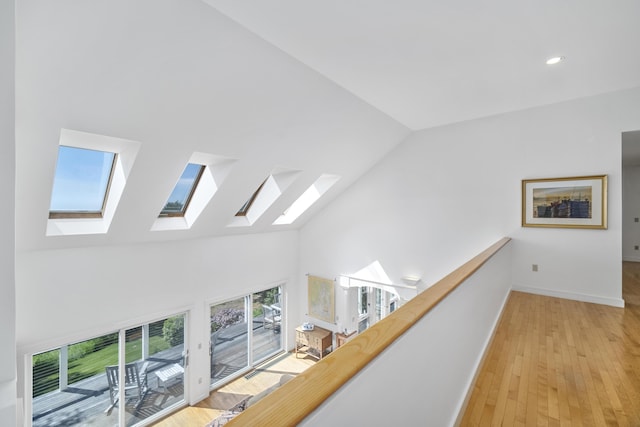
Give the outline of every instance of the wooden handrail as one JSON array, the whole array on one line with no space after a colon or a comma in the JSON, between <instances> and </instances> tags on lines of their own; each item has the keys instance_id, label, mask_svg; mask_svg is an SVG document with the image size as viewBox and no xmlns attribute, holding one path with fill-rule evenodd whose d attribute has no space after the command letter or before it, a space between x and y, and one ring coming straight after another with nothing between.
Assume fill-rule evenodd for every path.
<instances>
[{"instance_id":1,"label":"wooden handrail","mask_svg":"<svg viewBox=\"0 0 640 427\"><path fill-rule=\"evenodd\" d=\"M230 421L229 425L272 426L295 426L305 418L391 344L476 271L512 239L503 238L448 275L354 338L291 380L248 408L239 415Z\"/></svg>"}]
</instances>

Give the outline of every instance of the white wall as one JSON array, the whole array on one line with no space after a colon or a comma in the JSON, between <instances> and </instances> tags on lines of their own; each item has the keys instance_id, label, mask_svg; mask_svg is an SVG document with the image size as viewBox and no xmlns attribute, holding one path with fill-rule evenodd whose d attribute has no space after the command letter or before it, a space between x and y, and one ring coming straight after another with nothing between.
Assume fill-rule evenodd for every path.
<instances>
[{"instance_id":1,"label":"white wall","mask_svg":"<svg viewBox=\"0 0 640 427\"><path fill-rule=\"evenodd\" d=\"M191 400L196 401L207 396L208 340L208 304L262 289L268 286L284 282L292 291L292 300L297 299L295 285L291 280L296 276L298 234L294 231L138 245L71 249L18 253L16 257L17 303L17 333L18 351L20 355L44 350L156 319L187 309L191 312L192 332L190 336L192 377ZM197 377L203 377L203 384L198 386Z\"/></svg>"},{"instance_id":2,"label":"white wall","mask_svg":"<svg viewBox=\"0 0 640 427\"><path fill-rule=\"evenodd\" d=\"M635 250L633 246L640 245L640 222L635 222L634 218L640 218L640 166L623 166L623 220L622 243L622 254L624 260L629 261L640 262L640 250Z\"/></svg>"},{"instance_id":3,"label":"white wall","mask_svg":"<svg viewBox=\"0 0 640 427\"><path fill-rule=\"evenodd\" d=\"M425 316L303 421L300 425L311 426L449 426L454 424L508 294L511 284L511 242Z\"/></svg>"},{"instance_id":4,"label":"white wall","mask_svg":"<svg viewBox=\"0 0 640 427\"><path fill-rule=\"evenodd\" d=\"M621 132L640 127L640 90L636 89L517 112L416 132L399 146L365 176L305 226L301 232L301 273L309 271L328 277L355 272L377 259L394 282L401 283L402 275L422 276L422 286L430 285L485 247L504 236L513 237L513 283L515 287L541 293L614 305L622 305L621 292ZM609 177L609 221L607 230L521 228L520 224L521 212L521 180L527 178L575 176L607 173ZM530 271L533 263L540 265L537 274Z\"/></svg>"},{"instance_id":5,"label":"white wall","mask_svg":"<svg viewBox=\"0 0 640 427\"><path fill-rule=\"evenodd\" d=\"M2 152L0 159L0 197L3 201L3 207L0 211L0 343L0 413L0 419L8 425L15 425L16 407L15 314L14 243L15 159L15 130L14 71L15 64L14 49L15 38L14 31L14 0L0 0L0 145Z\"/></svg>"}]
</instances>

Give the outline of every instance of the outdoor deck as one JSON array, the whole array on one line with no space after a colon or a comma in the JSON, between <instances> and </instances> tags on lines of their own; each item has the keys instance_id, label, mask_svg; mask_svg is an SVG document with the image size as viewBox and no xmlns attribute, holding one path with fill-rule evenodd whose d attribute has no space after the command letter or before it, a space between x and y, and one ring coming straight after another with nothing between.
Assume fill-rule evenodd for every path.
<instances>
[{"instance_id":1,"label":"outdoor deck","mask_svg":"<svg viewBox=\"0 0 640 427\"><path fill-rule=\"evenodd\" d=\"M109 388L105 374L100 374L72 384L63 391L57 390L33 399L33 427L68 426L116 426L118 421L118 404L109 416L104 412L110 407ZM149 390L136 409L134 399L128 399L125 405L126 425L132 425L184 400L184 388L183 381L176 381L164 388L154 373L174 363L183 364L183 346L180 345L155 354L147 360L149 364L147 375ZM247 367L247 340L246 323L229 327L220 334L215 345L212 367L216 369L212 374L212 383L220 381L225 377ZM254 319L253 332L254 355L271 353L280 349L280 333L276 330L264 328L262 321Z\"/></svg>"},{"instance_id":2,"label":"outdoor deck","mask_svg":"<svg viewBox=\"0 0 640 427\"><path fill-rule=\"evenodd\" d=\"M213 356L211 362L211 373L212 385L219 382L241 370L248 368L247 339L247 332L246 323L241 323L222 330L217 334L212 334L213 352ZM279 329L265 328L261 319L256 318L253 322L253 359L258 360L268 355L271 355L282 347L280 333Z\"/></svg>"}]
</instances>

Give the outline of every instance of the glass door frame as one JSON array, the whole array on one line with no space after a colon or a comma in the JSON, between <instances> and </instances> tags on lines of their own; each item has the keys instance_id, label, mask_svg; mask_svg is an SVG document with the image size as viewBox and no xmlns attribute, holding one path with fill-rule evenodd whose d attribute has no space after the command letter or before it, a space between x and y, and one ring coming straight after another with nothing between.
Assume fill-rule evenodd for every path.
<instances>
[{"instance_id":1,"label":"glass door frame","mask_svg":"<svg viewBox=\"0 0 640 427\"><path fill-rule=\"evenodd\" d=\"M250 369L250 355L251 335L250 331L251 325L248 313L250 306L250 294L245 294L239 296L233 297L219 301L208 303L205 311L207 315L207 324L206 328L209 339L209 355L208 359L209 367L209 386L210 390L216 389L229 382L247 373ZM247 356L245 365L228 375L214 382L212 369L213 365L213 358L215 351L218 335L211 331L212 320L211 311L214 306L218 306L234 302L242 299L243 309L243 321L246 326L245 334L247 335L246 344ZM231 325L232 326L242 322L238 322ZM213 337L214 333L217 336Z\"/></svg>"},{"instance_id":2,"label":"glass door frame","mask_svg":"<svg viewBox=\"0 0 640 427\"><path fill-rule=\"evenodd\" d=\"M251 371L259 364L284 351L286 342L286 303L285 295L286 281L279 281L250 292L233 297L208 303L206 311L208 322L207 329L209 336L209 349L214 348L214 350L209 352L209 390L215 390ZM228 376L214 382L213 381L211 369L212 363L211 359L215 350L211 337L211 307L223 304L244 298L245 314L245 320L247 327L247 365ZM254 334L253 323L254 321L252 308L254 295L274 288L279 288L279 296L281 309L280 344L279 348L270 354L255 360L253 347L254 339Z\"/></svg>"},{"instance_id":3,"label":"glass door frame","mask_svg":"<svg viewBox=\"0 0 640 427\"><path fill-rule=\"evenodd\" d=\"M271 327L273 333L279 335L279 344L278 348L257 358L255 354L255 348L253 348L253 341L256 329L252 328L250 335L252 339L252 345L250 353L250 366L254 367L267 360L284 351L285 346L286 326L285 328L286 313L284 301L284 283L278 283L250 294L250 304L253 305L255 296L276 289L275 300L272 304L269 304L272 309L277 305L278 313L273 312L274 318ZM264 316L267 314L263 312L263 332L266 327ZM279 325L274 321L278 319Z\"/></svg>"},{"instance_id":4,"label":"glass door frame","mask_svg":"<svg viewBox=\"0 0 640 427\"><path fill-rule=\"evenodd\" d=\"M148 425L165 417L179 408L186 406L188 401L189 379L189 328L190 310L185 310L171 315L161 316L134 326L124 327L119 330L118 352L119 384L125 384L125 372L127 344L126 337L126 332L138 328L147 331L147 339L149 339L148 332L148 328L150 324L163 320L164 321L174 317L183 316L183 339L182 364L183 368L182 379L183 390L182 395L182 399L174 403L155 414L143 419L131 426L139 426ZM118 426L128 426L126 418L126 404L122 404L118 406L118 418L119 422ZM119 402L126 402L126 391L125 387L119 387ZM141 348L143 361L148 354L148 348ZM156 384L159 389L159 376ZM150 377L145 380L150 381Z\"/></svg>"},{"instance_id":5,"label":"glass door frame","mask_svg":"<svg viewBox=\"0 0 640 427\"><path fill-rule=\"evenodd\" d=\"M118 357L119 383L123 383L125 373L123 368L126 363L126 332L131 329L142 328L147 325L174 317L184 316L183 337L183 353L182 353L184 369L182 381L183 387L182 399L154 414L137 422L135 426L147 425L165 417L179 408L186 406L189 399L189 351L191 308L183 308L145 320L141 323L131 324L120 323L114 329L106 330L95 330L87 331L49 343L46 347L32 347L26 350L23 357L24 363L23 367L25 380L24 385L24 424L29 427L33 426L33 386L34 382L33 359L36 355L113 334L118 333L118 347L117 351ZM117 421L117 426L126 426L126 404L119 404L126 401L124 387L120 387L118 395L119 399L114 412L117 408L117 414L112 414ZM100 416L105 417L104 412Z\"/></svg>"}]
</instances>

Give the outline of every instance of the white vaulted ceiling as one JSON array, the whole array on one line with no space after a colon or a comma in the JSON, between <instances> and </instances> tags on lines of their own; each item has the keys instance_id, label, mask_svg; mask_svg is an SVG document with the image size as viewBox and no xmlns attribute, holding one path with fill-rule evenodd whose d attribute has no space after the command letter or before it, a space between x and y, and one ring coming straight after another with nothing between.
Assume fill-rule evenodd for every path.
<instances>
[{"instance_id":1,"label":"white vaulted ceiling","mask_svg":"<svg viewBox=\"0 0 640 427\"><path fill-rule=\"evenodd\" d=\"M311 1L289 0L204 0L215 8L413 130L633 87L640 85L640 2L633 0L569 0L565 1L459 0L446 1L432 0L337 0ZM566 61L554 67L545 66L545 59L559 55L566 56Z\"/></svg>"},{"instance_id":2,"label":"white vaulted ceiling","mask_svg":"<svg viewBox=\"0 0 640 427\"><path fill-rule=\"evenodd\" d=\"M16 118L16 241L19 250L30 250L131 243L277 231L295 229L376 163L409 133L408 129L199 0L114 0L93 2L28 0L17 3ZM48 211L60 136L62 129L135 142L139 148L107 233L46 236ZM190 229L160 230L154 224L185 166L195 154L200 157L223 158L233 163L220 186ZM237 211L272 172L287 170L296 176L278 198L251 226L229 227ZM322 173L342 177L313 207L290 225L272 224Z\"/></svg>"},{"instance_id":3,"label":"white vaulted ceiling","mask_svg":"<svg viewBox=\"0 0 640 427\"><path fill-rule=\"evenodd\" d=\"M117 0L86 2L74 0L21 0L16 7L16 243L20 250L129 243L297 229L381 159L414 130L633 87L640 86L640 2L624 0L610 2L590 0L515 2L506 0L396 1L204 0ZM47 237L45 231L57 150L62 128L138 142L140 148L107 234ZM225 180L190 230L152 231L153 224L182 170L194 153L235 160ZM228 227L235 213L273 170L296 171L296 178L265 214L250 227ZM271 224L323 173L342 177L314 206L291 225ZM552 68L544 63L548 56L565 55L566 60Z\"/></svg>"}]
</instances>

